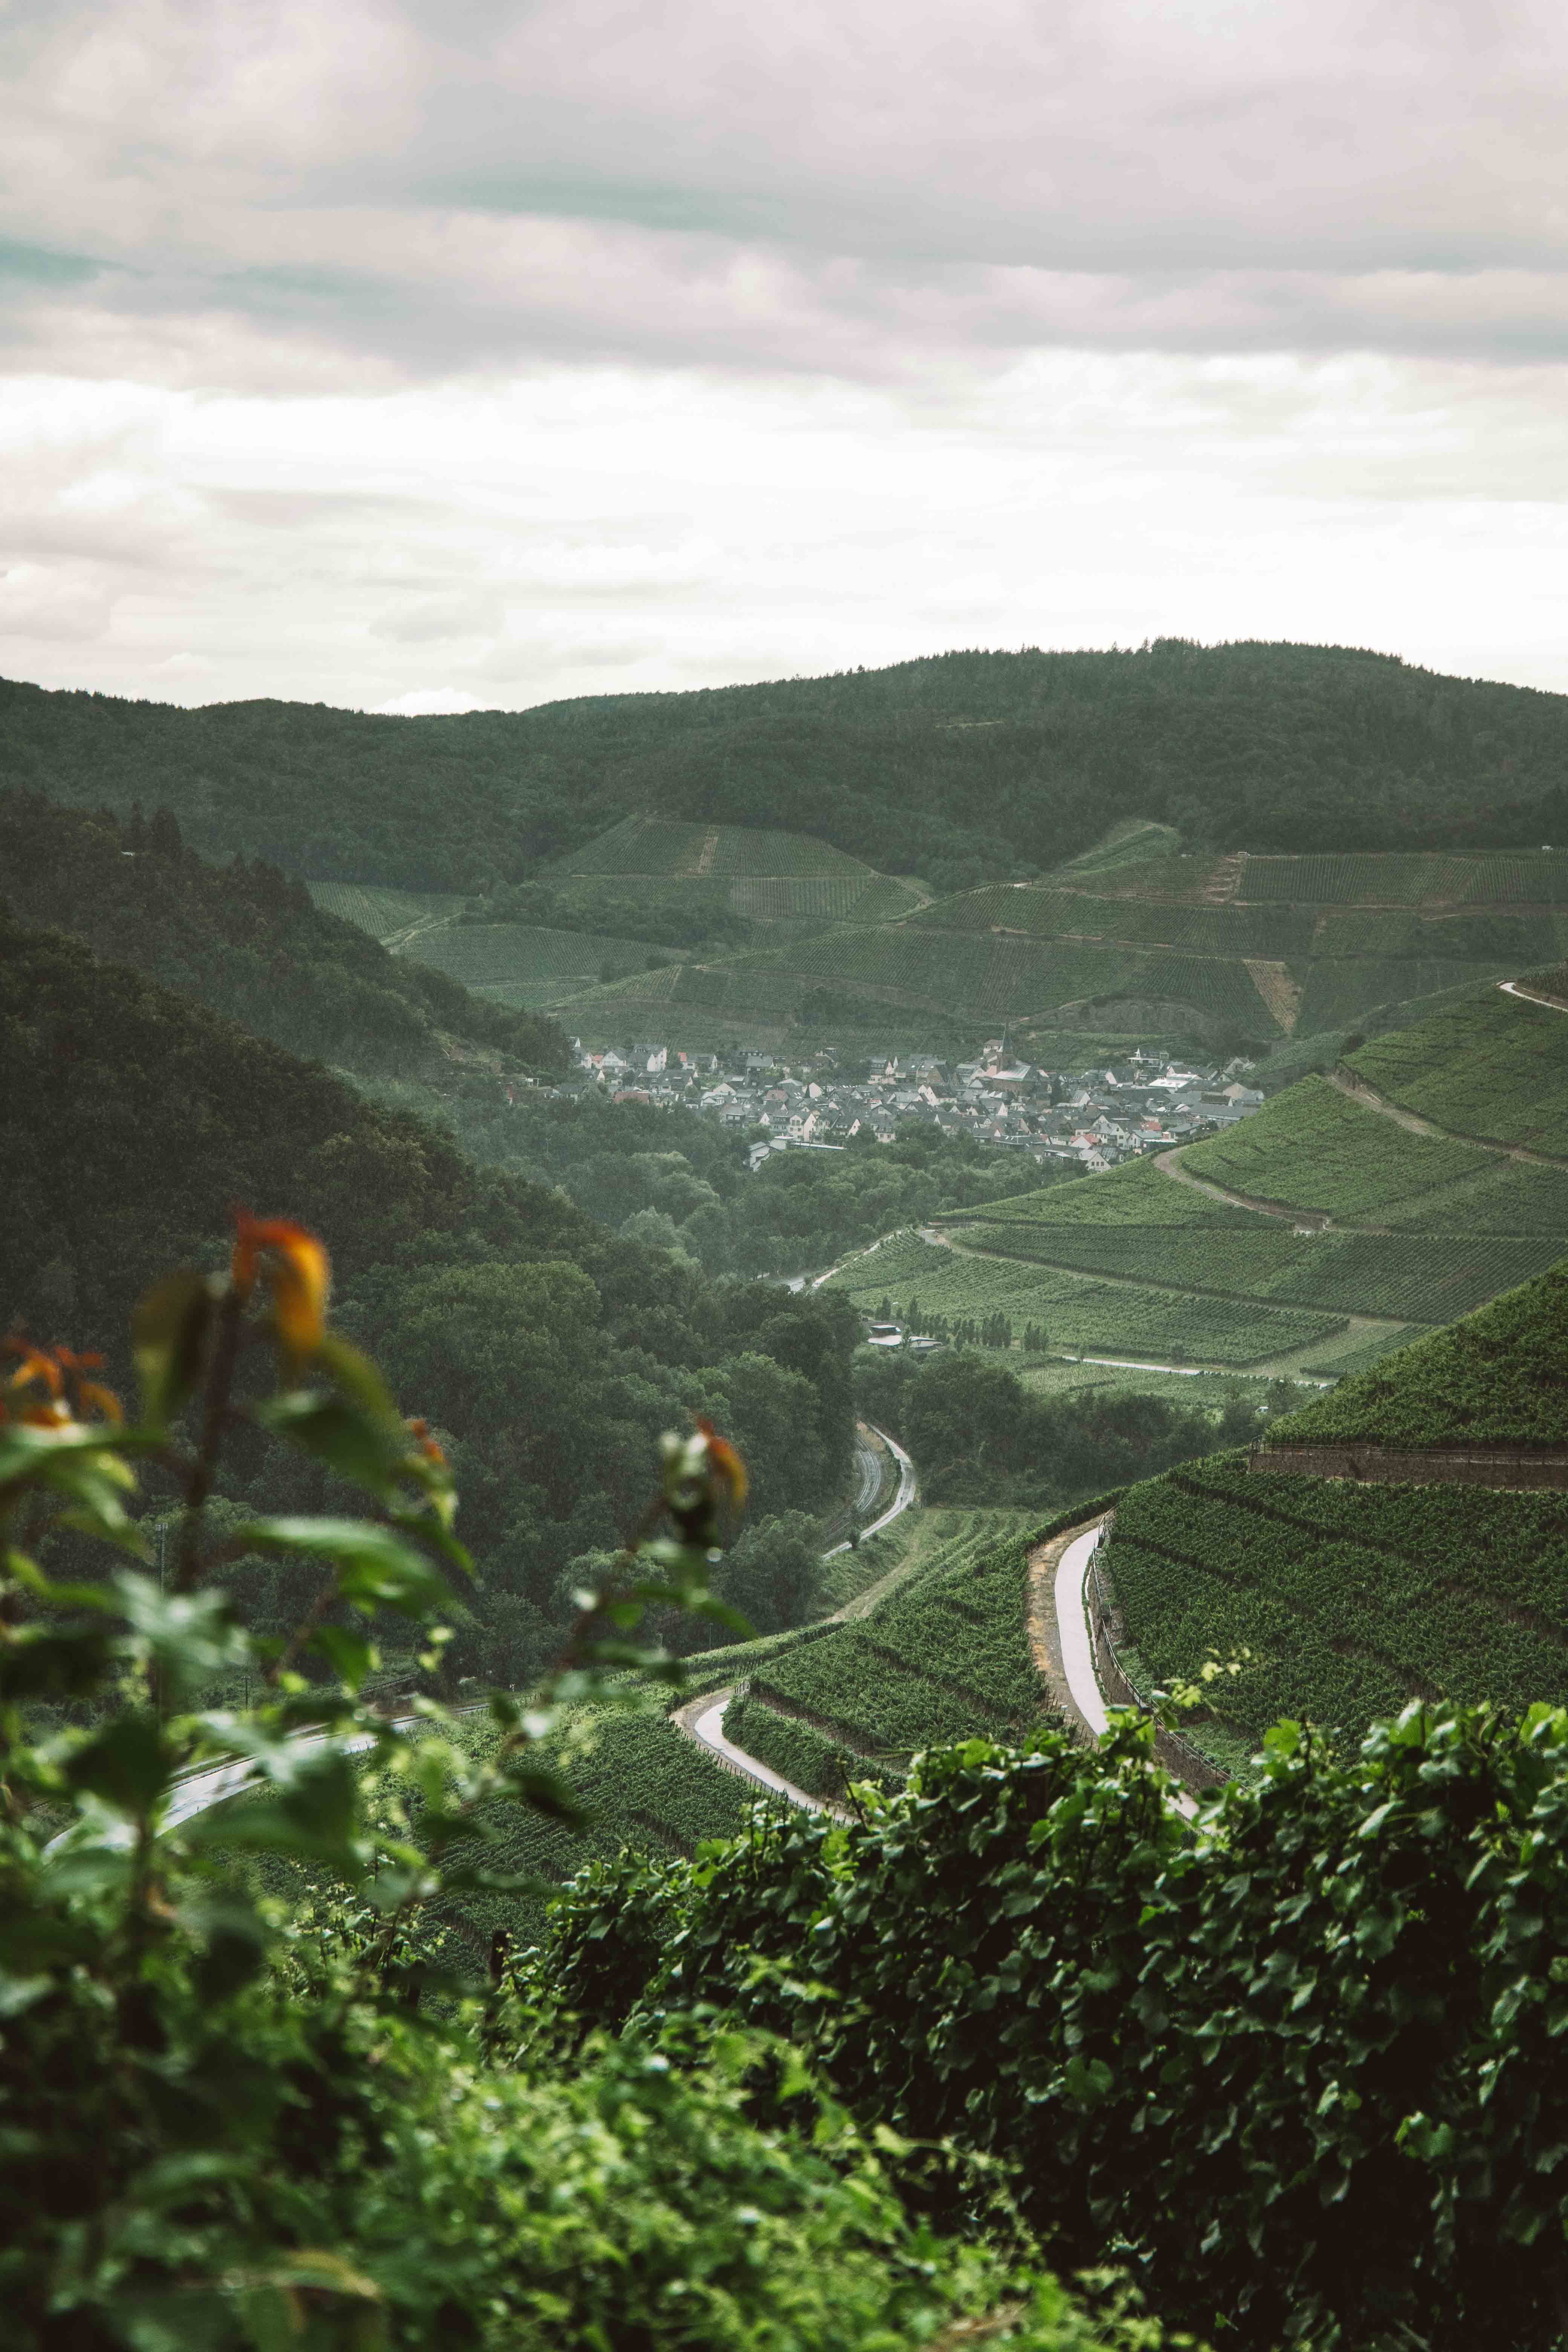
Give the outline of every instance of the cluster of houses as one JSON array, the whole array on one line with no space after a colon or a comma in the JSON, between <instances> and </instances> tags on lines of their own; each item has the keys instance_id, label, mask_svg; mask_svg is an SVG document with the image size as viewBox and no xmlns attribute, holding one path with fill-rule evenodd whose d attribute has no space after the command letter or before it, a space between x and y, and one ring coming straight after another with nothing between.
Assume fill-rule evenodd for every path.
<instances>
[{"instance_id":1,"label":"cluster of houses","mask_svg":"<svg viewBox=\"0 0 1568 2352\"><path fill-rule=\"evenodd\" d=\"M1262 1106L1263 1094L1247 1082L1253 1066L1238 1059L1221 1067L1194 1068L1138 1050L1123 1062L1069 1069L1038 1068L1009 1054L1005 1039L991 1039L973 1060L951 1064L927 1055L891 1056L844 1068L831 1049L787 1063L764 1049L738 1049L721 1055L674 1051L657 1042L592 1053L574 1040L574 1085L600 1088L616 1099L693 1108L750 1136L749 1159L754 1170L774 1150L841 1148L865 1131L886 1143L912 1128L926 1128L1096 1171L1235 1123Z\"/></svg>"}]
</instances>

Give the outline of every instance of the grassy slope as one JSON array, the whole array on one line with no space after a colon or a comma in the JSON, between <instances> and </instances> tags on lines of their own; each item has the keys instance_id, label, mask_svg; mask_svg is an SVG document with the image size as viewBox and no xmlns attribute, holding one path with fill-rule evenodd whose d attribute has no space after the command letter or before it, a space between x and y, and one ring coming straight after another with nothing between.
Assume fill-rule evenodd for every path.
<instances>
[{"instance_id":1,"label":"grassy slope","mask_svg":"<svg viewBox=\"0 0 1568 2352\"><path fill-rule=\"evenodd\" d=\"M1163 1361L1184 1356L1223 1365L1244 1366L1327 1339L1342 1327L1342 1317L1160 1288L1136 1280L1106 1280L925 1243L917 1236L899 1236L831 1276L831 1286L846 1289L863 1312L876 1314L885 1296L905 1318L940 1315L954 1318L1005 1313L1018 1328L1026 1321L1044 1322L1051 1346L1107 1350Z\"/></svg>"},{"instance_id":2,"label":"grassy slope","mask_svg":"<svg viewBox=\"0 0 1568 2352\"><path fill-rule=\"evenodd\" d=\"M1252 1741L1278 1714L1307 1717L1356 1737L1373 1715L1394 1713L1411 1696L1495 1700L1510 1709L1561 1696L1568 1670L1568 1497L1454 1486L1367 1485L1283 1473L1249 1477L1245 1455L1229 1454L1184 1467L1132 1489L1119 1507L1107 1567L1131 1653L1130 1670L1143 1685L1194 1675L1207 1653L1252 1653L1240 1676L1217 1685L1223 1729ZM1561 1445L1568 1443L1568 1273L1552 1272L1342 1384L1276 1425L1275 1444L1356 1441L1416 1448L1448 1444Z\"/></svg>"},{"instance_id":3,"label":"grassy slope","mask_svg":"<svg viewBox=\"0 0 1568 2352\"><path fill-rule=\"evenodd\" d=\"M1417 1032L1398 1031L1379 1038L1350 1055L1350 1067L1379 1095L1454 1132L1540 1150L1568 1161L1568 1015L1493 990L1441 1013Z\"/></svg>"},{"instance_id":4,"label":"grassy slope","mask_svg":"<svg viewBox=\"0 0 1568 2352\"><path fill-rule=\"evenodd\" d=\"M1352 1742L1374 1717L1394 1715L1412 1696L1496 1701L1510 1710L1560 1696L1568 1669L1568 1510L1561 1497L1448 1486L1361 1486L1300 1476L1247 1477L1245 1456L1230 1454L1133 1488L1120 1505L1104 1568L1125 1628L1124 1663L1142 1688L1195 1675L1210 1652L1244 1658L1241 1674L1212 1685L1219 1739L1195 1726L1196 1742L1234 1761L1225 1731L1251 1744L1281 1715L1334 1727Z\"/></svg>"},{"instance_id":5,"label":"grassy slope","mask_svg":"<svg viewBox=\"0 0 1568 2352\"><path fill-rule=\"evenodd\" d=\"M1447 1330L1429 1335L1383 1365L1345 1382L1279 1425L1275 1442L1309 1444L1346 1441L1418 1448L1465 1444L1568 1446L1568 1270L1558 1269L1520 1287Z\"/></svg>"}]
</instances>

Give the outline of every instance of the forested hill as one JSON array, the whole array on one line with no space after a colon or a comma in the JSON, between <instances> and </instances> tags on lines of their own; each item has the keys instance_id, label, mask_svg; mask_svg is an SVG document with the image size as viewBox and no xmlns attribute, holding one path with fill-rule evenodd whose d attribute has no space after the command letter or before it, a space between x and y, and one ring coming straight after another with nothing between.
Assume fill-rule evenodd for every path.
<instances>
[{"instance_id":1,"label":"forested hill","mask_svg":"<svg viewBox=\"0 0 1568 2352\"><path fill-rule=\"evenodd\" d=\"M1423 672L1394 657L1343 648L1246 643L1208 648L1169 638L1139 652L954 653L875 671L680 694L592 698L512 713L399 719L273 701L186 709L0 684L0 746L11 779L81 805L167 804L203 852L256 855L309 876L443 889L515 879L635 811L813 832L881 868L918 873L944 891L1060 863L1124 814L1155 817L1206 847L1281 849L1537 844L1568 835L1568 697Z\"/></svg>"},{"instance_id":2,"label":"forested hill","mask_svg":"<svg viewBox=\"0 0 1568 2352\"><path fill-rule=\"evenodd\" d=\"M315 908L301 882L261 860L214 868L184 846L177 821L166 811L121 824L110 813L60 808L34 793L0 791L0 893L16 915L35 925L69 929L106 958L129 963L292 1052L371 1075L394 1072L439 1084L453 1045L505 1055L539 1072L563 1072L570 1061L565 1035L551 1019L484 1002L447 974L394 956L361 929Z\"/></svg>"},{"instance_id":3,"label":"forested hill","mask_svg":"<svg viewBox=\"0 0 1568 2352\"><path fill-rule=\"evenodd\" d=\"M536 1675L571 1614L572 1561L619 1543L642 1509L659 1432L710 1412L741 1443L752 1473L757 1516L829 1507L843 1491L852 1442L849 1361L857 1325L847 1304L820 1296L791 1298L768 1285L710 1285L688 1260L610 1234L554 1192L468 1162L447 1138L417 1118L369 1105L347 1086L58 932L30 930L0 916L0 1334L21 1324L37 1340L109 1349L117 1386L130 1378L123 1343L132 1305L172 1265L220 1259L231 1205L296 1217L321 1234L334 1255L342 1323L388 1370L405 1412L425 1414L447 1440L463 1483L462 1533L482 1566L483 1588L459 1652L464 1669L518 1683ZM249 1503L276 1510L320 1507L321 1495L278 1487L267 1461L237 1459ZM263 1586L248 1597L259 1620L290 1622L289 1599Z\"/></svg>"}]
</instances>

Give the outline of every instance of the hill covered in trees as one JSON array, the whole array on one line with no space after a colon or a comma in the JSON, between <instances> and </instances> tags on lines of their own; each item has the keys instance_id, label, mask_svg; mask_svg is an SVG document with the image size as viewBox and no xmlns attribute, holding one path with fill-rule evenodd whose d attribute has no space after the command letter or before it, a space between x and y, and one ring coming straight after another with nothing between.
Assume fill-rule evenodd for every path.
<instances>
[{"instance_id":1,"label":"hill covered in trees","mask_svg":"<svg viewBox=\"0 0 1568 2352\"><path fill-rule=\"evenodd\" d=\"M347 1085L65 936L0 921L0 1331L19 1321L39 1340L81 1332L123 1334L135 1300L171 1263L207 1264L234 1202L286 1210L321 1234L336 1260L343 1328L375 1350L416 1410L442 1431L466 1481L466 1538L482 1564L483 1585L457 1648L463 1667L515 1682L534 1671L570 1610L571 1562L617 1544L641 1508L650 1451L662 1430L711 1412L747 1446L760 1517L835 1504L847 1475L853 1424L849 1362L858 1327L843 1302L754 1285L713 1286L689 1258L613 1234L552 1190L469 1162L446 1135L415 1116L370 1104ZM287 1600L259 1564L247 1605L266 1623L286 1614ZM284 1510L319 1496L257 1491L243 1499ZM236 1474L265 1484L270 1475L241 1455Z\"/></svg>"},{"instance_id":2,"label":"hill covered in trees","mask_svg":"<svg viewBox=\"0 0 1568 2352\"><path fill-rule=\"evenodd\" d=\"M539 1071L564 1071L569 1059L565 1037L553 1022L475 997L449 976L389 952L358 927L316 908L300 880L260 860L215 866L184 846L177 821L164 809L146 822L138 809L122 824L109 812L62 808L39 793L0 793L0 891L16 915L33 926L69 929L104 959L127 963L292 1052L367 1072L442 1078L453 1046L476 1048Z\"/></svg>"},{"instance_id":3,"label":"hill covered in trees","mask_svg":"<svg viewBox=\"0 0 1568 2352\"><path fill-rule=\"evenodd\" d=\"M241 853L310 877L467 891L490 881L516 881L621 819L647 812L694 822L793 827L888 872L918 874L945 892L1061 864L1124 815L1158 820L1219 851L1537 845L1568 836L1568 698L1434 674L1356 649L1248 643L1206 647L1169 638L1135 652L958 652L876 671L679 694L590 698L516 713L397 719L272 701L187 709L10 684L0 689L0 730L16 781L81 806L168 805L194 844L210 854Z\"/></svg>"}]
</instances>

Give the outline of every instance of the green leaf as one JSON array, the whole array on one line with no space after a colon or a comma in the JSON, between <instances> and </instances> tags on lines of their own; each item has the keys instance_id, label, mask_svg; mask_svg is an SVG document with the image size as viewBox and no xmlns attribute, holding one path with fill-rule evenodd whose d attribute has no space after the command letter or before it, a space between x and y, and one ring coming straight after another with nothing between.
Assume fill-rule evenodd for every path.
<instances>
[{"instance_id":1,"label":"green leaf","mask_svg":"<svg viewBox=\"0 0 1568 2352\"><path fill-rule=\"evenodd\" d=\"M144 1418L156 1427L163 1428L192 1393L199 1376L206 1336L224 1288L221 1279L184 1268L167 1276L144 1296L132 1314L132 1352L142 1391Z\"/></svg>"},{"instance_id":2,"label":"green leaf","mask_svg":"<svg viewBox=\"0 0 1568 2352\"><path fill-rule=\"evenodd\" d=\"M182 1924L205 1946L196 1973L196 1987L205 2005L225 2000L257 1973L266 1956L269 1935L267 1925L250 1904L237 1897L198 1891L178 1906Z\"/></svg>"},{"instance_id":3,"label":"green leaf","mask_svg":"<svg viewBox=\"0 0 1568 2352\"><path fill-rule=\"evenodd\" d=\"M53 1979L46 1973L25 1977L0 1971L0 2020L18 2016L53 1989Z\"/></svg>"},{"instance_id":4,"label":"green leaf","mask_svg":"<svg viewBox=\"0 0 1568 2352\"><path fill-rule=\"evenodd\" d=\"M164 1591L153 1578L121 1570L112 1580L113 1588L142 1654L157 1659L181 1691L220 1671L255 1663L248 1637L235 1618L230 1595L216 1586L189 1593Z\"/></svg>"},{"instance_id":5,"label":"green leaf","mask_svg":"<svg viewBox=\"0 0 1568 2352\"><path fill-rule=\"evenodd\" d=\"M146 1715L124 1713L112 1719L66 1760L65 1776L71 1788L95 1797L120 1812L140 1818L149 1813L171 1778L172 1762L157 1723Z\"/></svg>"},{"instance_id":6,"label":"green leaf","mask_svg":"<svg viewBox=\"0 0 1568 2352\"><path fill-rule=\"evenodd\" d=\"M318 1747L289 1782L274 1783L267 1793L252 1796L237 1809L217 1807L195 1817L184 1832L191 1844L284 1853L329 1862L350 1876L357 1876L362 1864L354 1842L360 1793L352 1759L334 1748L324 1753Z\"/></svg>"},{"instance_id":7,"label":"green leaf","mask_svg":"<svg viewBox=\"0 0 1568 2352\"><path fill-rule=\"evenodd\" d=\"M1079 2053L1069 2059L1064 2071L1064 2078L1069 2094L1084 2105L1091 2107L1102 2104L1113 2091L1115 2078L1110 2066L1103 2060L1092 2059L1087 2060Z\"/></svg>"},{"instance_id":8,"label":"green leaf","mask_svg":"<svg viewBox=\"0 0 1568 2352\"><path fill-rule=\"evenodd\" d=\"M413 1617L452 1601L448 1587L430 1562L387 1527L379 1523L322 1517L286 1517L249 1521L236 1530L234 1541L265 1551L300 1551L329 1559L338 1563L341 1596L367 1613L385 1607Z\"/></svg>"},{"instance_id":9,"label":"green leaf","mask_svg":"<svg viewBox=\"0 0 1568 2352\"><path fill-rule=\"evenodd\" d=\"M357 1694L366 1676L378 1664L378 1652L370 1641L346 1629L325 1624L317 1628L310 1637L310 1648L327 1659L349 1693Z\"/></svg>"},{"instance_id":10,"label":"green leaf","mask_svg":"<svg viewBox=\"0 0 1568 2352\"><path fill-rule=\"evenodd\" d=\"M475 1573L471 1554L429 1508L411 1507L405 1505L391 1504L387 1509L387 1517L391 1523L427 1543L463 1575L472 1579Z\"/></svg>"},{"instance_id":11,"label":"green leaf","mask_svg":"<svg viewBox=\"0 0 1568 2352\"><path fill-rule=\"evenodd\" d=\"M111 1653L109 1629L96 1623L79 1627L54 1627L45 1624L29 1624L15 1629L0 1627L0 1700L14 1701L24 1698L79 1696L96 1688L104 1675Z\"/></svg>"},{"instance_id":12,"label":"green leaf","mask_svg":"<svg viewBox=\"0 0 1568 2352\"><path fill-rule=\"evenodd\" d=\"M398 1421L389 1425L344 1397L315 1391L292 1391L257 1408L257 1418L279 1435L381 1499L395 1493L397 1475L409 1450L408 1434Z\"/></svg>"}]
</instances>

